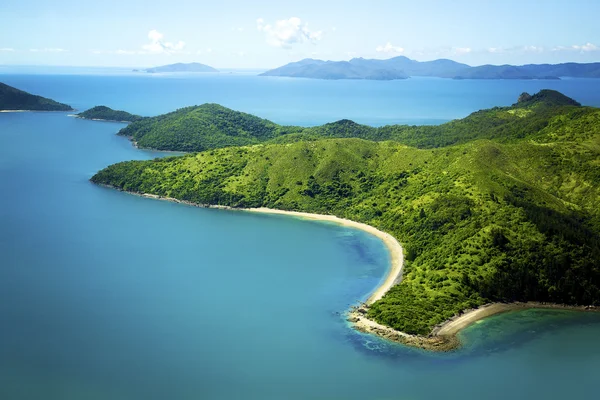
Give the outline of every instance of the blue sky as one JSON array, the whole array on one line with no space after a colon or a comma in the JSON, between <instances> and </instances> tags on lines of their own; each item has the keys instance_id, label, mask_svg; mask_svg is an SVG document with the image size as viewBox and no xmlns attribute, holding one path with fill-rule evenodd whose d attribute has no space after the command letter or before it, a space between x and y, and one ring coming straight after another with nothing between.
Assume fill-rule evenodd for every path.
<instances>
[{"instance_id":1,"label":"blue sky","mask_svg":"<svg viewBox=\"0 0 600 400\"><path fill-rule=\"evenodd\" d=\"M386 58L402 55L419 60L449 58L473 65L510 63L515 64L570 61L583 62L600 62L600 30L598 24L600 0L527 0L477 1L465 0L443 1L422 0L406 1L370 0L350 1L304 0L298 1L200 0L190 1L112 0L94 1L2 0L0 4L0 64L146 67L177 62L202 62L218 68L270 68L307 57L345 61L353 57Z\"/></svg>"}]
</instances>

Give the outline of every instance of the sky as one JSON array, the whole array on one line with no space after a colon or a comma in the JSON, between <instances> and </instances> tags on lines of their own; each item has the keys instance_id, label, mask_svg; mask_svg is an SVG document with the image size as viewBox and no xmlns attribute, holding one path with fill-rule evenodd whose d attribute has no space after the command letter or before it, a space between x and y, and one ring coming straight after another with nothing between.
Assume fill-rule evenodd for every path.
<instances>
[{"instance_id":1,"label":"sky","mask_svg":"<svg viewBox=\"0 0 600 400\"><path fill-rule=\"evenodd\" d=\"M431 0L396 1L380 0L305 0L295 1L225 0L158 1L146 0L60 0L1 0L0 5L0 65L31 65L149 67L179 62L199 62L218 68L268 69L308 57L329 60L348 60L354 57L385 59L401 55L421 61L447 58L472 65L577 62L600 62L600 0L476 0L435 1Z\"/></svg>"}]
</instances>

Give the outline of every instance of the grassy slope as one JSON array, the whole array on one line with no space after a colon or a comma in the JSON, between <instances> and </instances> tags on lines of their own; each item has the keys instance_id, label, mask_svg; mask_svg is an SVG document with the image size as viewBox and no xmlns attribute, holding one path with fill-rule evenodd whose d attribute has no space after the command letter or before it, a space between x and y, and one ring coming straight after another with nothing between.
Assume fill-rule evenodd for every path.
<instances>
[{"instance_id":1,"label":"grassy slope","mask_svg":"<svg viewBox=\"0 0 600 400\"><path fill-rule=\"evenodd\" d=\"M539 128L521 139L519 131L511 140L478 139L467 143L433 149L418 149L390 141L376 142L354 139L335 139L220 149L182 157L120 163L99 172L91 180L131 191L151 193L202 203L246 207L264 206L281 209L333 214L370 224L391 233L406 246L407 262L403 281L370 309L370 315L378 321L407 332L426 334L432 327L462 310L489 300L535 300L577 304L599 303L600 297L599 243L600 223L597 201L600 197L600 110L568 106L554 111ZM511 121L538 119L535 113L548 114L547 108L536 110L539 104L530 104L525 108L492 111L510 115Z\"/></svg>"},{"instance_id":2,"label":"grassy slope","mask_svg":"<svg viewBox=\"0 0 600 400\"><path fill-rule=\"evenodd\" d=\"M131 137L137 142L138 146L163 150L192 151L201 151L214 148L255 144L269 140L276 137L285 132L297 130L300 128L287 128L249 114L238 112L216 104L203 104L205 105L182 108L174 112L134 122L119 132L120 135Z\"/></svg>"},{"instance_id":3,"label":"grassy slope","mask_svg":"<svg viewBox=\"0 0 600 400\"><path fill-rule=\"evenodd\" d=\"M555 91L545 90L512 107L500 107L476 112L465 118L437 126L419 126L393 125L377 128L359 124L349 120L343 120L309 128L282 126L249 114L239 112L214 104L208 104L184 108L171 113L139 121L121 130L119 134L132 137L139 146L164 150L191 151L203 151L209 149L265 143L288 143L326 138L360 138L375 141L393 140L408 145L420 148L436 148L483 138L505 141L510 141L536 133L546 125L553 114L571 112L593 112L593 109L582 109L579 104Z\"/></svg>"},{"instance_id":4,"label":"grassy slope","mask_svg":"<svg viewBox=\"0 0 600 400\"><path fill-rule=\"evenodd\" d=\"M141 120L143 117L126 112L125 111L115 110L105 106L97 106L76 115L82 118L89 119L98 119L110 121L123 121L132 122Z\"/></svg>"},{"instance_id":5,"label":"grassy slope","mask_svg":"<svg viewBox=\"0 0 600 400\"><path fill-rule=\"evenodd\" d=\"M28 93L2 83L0 83L0 110L21 110L44 111L69 111L73 109L69 106L50 99Z\"/></svg>"}]
</instances>

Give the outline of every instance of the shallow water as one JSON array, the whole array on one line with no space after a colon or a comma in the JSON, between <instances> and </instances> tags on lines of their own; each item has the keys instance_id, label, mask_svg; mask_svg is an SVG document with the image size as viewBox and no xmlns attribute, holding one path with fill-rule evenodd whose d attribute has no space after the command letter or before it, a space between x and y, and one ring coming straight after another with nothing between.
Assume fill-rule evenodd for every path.
<instances>
[{"instance_id":1,"label":"shallow water","mask_svg":"<svg viewBox=\"0 0 600 400\"><path fill-rule=\"evenodd\" d=\"M385 275L388 260L383 243L366 233L333 225L283 217L199 208L142 198L92 185L87 179L104 166L122 160L151 158L161 154L135 150L127 140L113 135L123 124L79 120L62 113L0 113L0 365L0 399L384 399L467 399L594 398L597 394L597 372L600 365L600 315L552 310L531 310L492 317L463 331L464 348L452 354L429 354L352 331L340 315L351 304L366 297ZM330 83L321 81L265 80L250 76L224 76L195 78L61 75L3 76L0 80L84 108L103 103L149 116L185 105L213 101L266 116L279 122L307 125L346 117L376 124L402 120L404 111L389 104L405 104L407 93L377 82ZM505 86L488 82L411 80L410 85L424 97L411 106L414 114L428 121L452 118L499 101L509 104L514 95L541 83L567 85L569 81L551 82L509 82ZM381 92L389 98L378 114L367 117L371 102L383 104ZM586 94L589 104L600 104L600 99ZM344 98L344 107L327 103ZM572 81L574 93L580 89L581 81ZM426 108L427 96L434 107ZM327 93L326 101L316 94Z\"/></svg>"}]
</instances>

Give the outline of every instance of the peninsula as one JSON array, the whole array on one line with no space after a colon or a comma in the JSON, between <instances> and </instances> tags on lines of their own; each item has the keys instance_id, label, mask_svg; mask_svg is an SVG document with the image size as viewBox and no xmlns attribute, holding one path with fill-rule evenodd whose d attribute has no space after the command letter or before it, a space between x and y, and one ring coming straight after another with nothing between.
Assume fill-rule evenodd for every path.
<instances>
[{"instance_id":1,"label":"peninsula","mask_svg":"<svg viewBox=\"0 0 600 400\"><path fill-rule=\"evenodd\" d=\"M404 243L404 266L394 269L403 271L399 285L400 274L387 276L386 285L356 311L361 316L349 315L358 328L410 344L444 351L457 346L452 335L464 325L458 323L439 334L441 324L465 312L490 303L552 303L576 306L600 304L600 211L596 205L600 194L600 109L584 106L558 92L545 90L533 95L524 93L514 105L475 112L467 118L434 127L393 126L378 128L366 127L346 120L313 128L282 127L250 115L243 119L216 105L201 110L220 125L205 125L225 135L262 140L258 145L203 143L216 146L199 153L153 160L123 162L106 167L91 178L93 182L133 193L171 199L197 205L249 209L266 209L325 215L368 225ZM178 149L178 130L192 131L189 137L203 134L188 123L169 131L146 125L155 140ZM140 122L161 123L149 118ZM137 121L126 128L136 128ZM502 306L495 306L478 316Z\"/></svg>"},{"instance_id":2,"label":"peninsula","mask_svg":"<svg viewBox=\"0 0 600 400\"><path fill-rule=\"evenodd\" d=\"M81 113L75 115L76 117L84 119L97 120L102 121L125 122L134 122L143 119L143 117L129 113L124 111L116 110L110 108L106 106L96 106L92 108Z\"/></svg>"},{"instance_id":3,"label":"peninsula","mask_svg":"<svg viewBox=\"0 0 600 400\"><path fill-rule=\"evenodd\" d=\"M0 111L70 111L74 109L68 105L40 96L31 94L0 82Z\"/></svg>"},{"instance_id":4,"label":"peninsula","mask_svg":"<svg viewBox=\"0 0 600 400\"><path fill-rule=\"evenodd\" d=\"M265 72L260 76L299 77L321 79L376 79L383 80L402 79L410 77L434 77L460 79L559 79L563 77L588 78L600 78L600 63L531 64L518 66L510 65L484 65L474 67L446 59L421 62L403 56L399 56L385 60L375 59L354 58L348 61L327 61L312 59L306 59L291 63Z\"/></svg>"}]
</instances>

